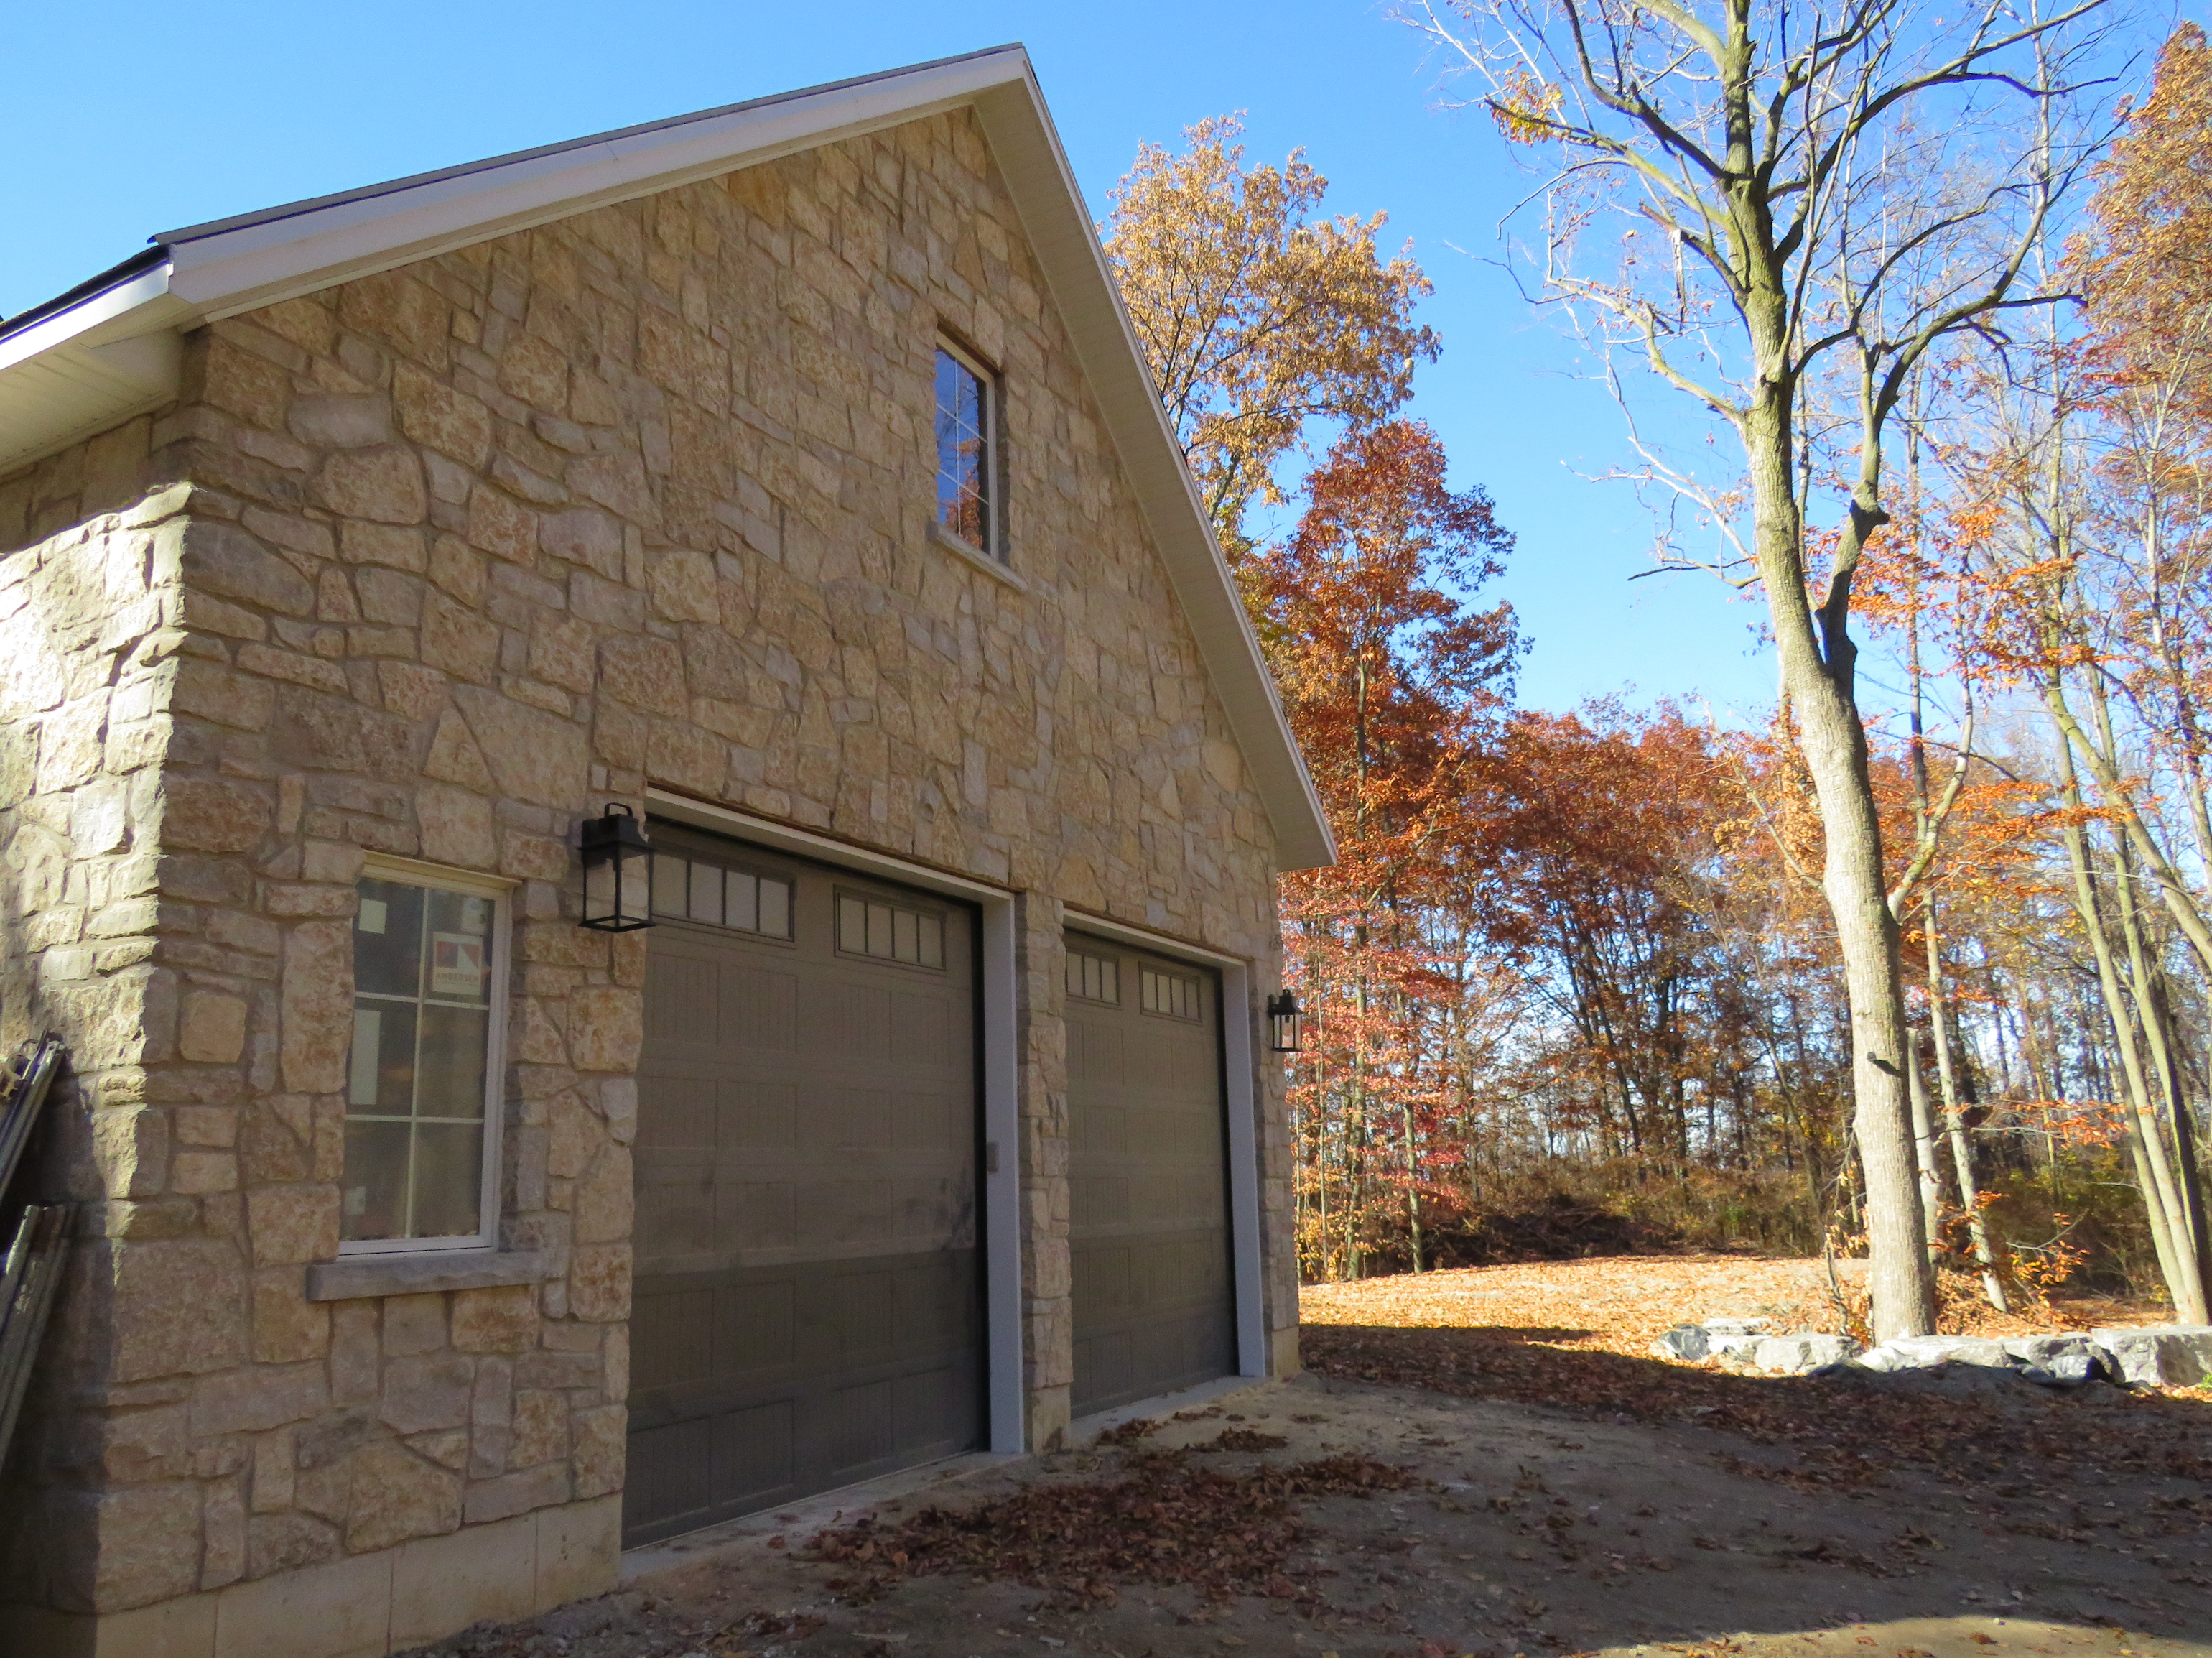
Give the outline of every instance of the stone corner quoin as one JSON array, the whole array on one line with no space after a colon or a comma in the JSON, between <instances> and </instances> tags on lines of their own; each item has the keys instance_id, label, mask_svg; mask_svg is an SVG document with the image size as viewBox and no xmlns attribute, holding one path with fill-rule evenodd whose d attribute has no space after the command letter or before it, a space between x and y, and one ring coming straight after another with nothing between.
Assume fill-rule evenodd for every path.
<instances>
[{"instance_id":1,"label":"stone corner quoin","mask_svg":"<svg viewBox=\"0 0 2212 1658\"><path fill-rule=\"evenodd\" d=\"M1018 922L1024 1360L1033 1436L1066 1420L1068 1205L1060 925L1074 911L1122 918L1250 961L1255 988L1275 983L1274 838L1262 803L975 118L957 110L553 222L210 324L188 334L183 397L0 481L0 1038L57 1030L71 1045L47 1188L82 1204L80 1235L0 1505L2 1629L170 1631L161 1640L240 1640L289 1581L356 1619L360 1650L445 1633L395 1613L429 1539L476 1550L508 1614L611 1585L627 1419L633 1168L647 937L581 930L576 822L657 785L1013 889ZM311 1300L307 1269L337 1255L356 888L368 853L422 860L514 882L500 1196L501 1247L538 1257L533 1282ZM941 329L990 358L1003 376L1006 538L1026 591L997 582L933 545L932 356ZM1276 1068L1258 1064L1265 1326L1278 1368L1296 1365L1286 1125Z\"/></svg>"}]
</instances>

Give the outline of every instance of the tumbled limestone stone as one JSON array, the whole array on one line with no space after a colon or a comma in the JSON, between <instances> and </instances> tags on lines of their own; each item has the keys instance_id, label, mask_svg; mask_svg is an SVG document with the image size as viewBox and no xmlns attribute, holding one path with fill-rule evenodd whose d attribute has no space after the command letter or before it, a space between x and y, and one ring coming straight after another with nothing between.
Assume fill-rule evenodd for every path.
<instances>
[{"instance_id":1,"label":"tumbled limestone stone","mask_svg":"<svg viewBox=\"0 0 2212 1658\"><path fill-rule=\"evenodd\" d=\"M412 450L394 445L335 454L325 463L313 489L319 503L343 516L393 525L414 525L424 518L428 505L421 465Z\"/></svg>"},{"instance_id":2,"label":"tumbled limestone stone","mask_svg":"<svg viewBox=\"0 0 2212 1658\"><path fill-rule=\"evenodd\" d=\"M252 1580L319 1563L338 1554L341 1546L338 1531L331 1524L307 1513L283 1512L251 1516L247 1527L246 1576Z\"/></svg>"},{"instance_id":3,"label":"tumbled limestone stone","mask_svg":"<svg viewBox=\"0 0 2212 1658\"><path fill-rule=\"evenodd\" d=\"M571 1418L574 1443L573 1457L576 1496L580 1499L599 1496L620 1489L623 1482L628 1414L623 1405L614 1404L575 1411Z\"/></svg>"},{"instance_id":4,"label":"tumbled limestone stone","mask_svg":"<svg viewBox=\"0 0 2212 1658\"><path fill-rule=\"evenodd\" d=\"M223 1370L242 1363L246 1356L247 1273L235 1247L226 1240L177 1239L104 1244L112 1298L113 1378L120 1382ZM80 1253L90 1258L96 1252L80 1245Z\"/></svg>"},{"instance_id":5,"label":"tumbled limestone stone","mask_svg":"<svg viewBox=\"0 0 2212 1658\"><path fill-rule=\"evenodd\" d=\"M226 1064L235 1062L244 1048L247 1003L240 997L209 992L189 992L182 998L178 1047L181 1058L197 1062Z\"/></svg>"},{"instance_id":6,"label":"tumbled limestone stone","mask_svg":"<svg viewBox=\"0 0 2212 1658\"><path fill-rule=\"evenodd\" d=\"M384 1350L392 1358L437 1351L447 1345L447 1296L441 1292L390 1295L382 1299Z\"/></svg>"},{"instance_id":7,"label":"tumbled limestone stone","mask_svg":"<svg viewBox=\"0 0 2212 1658\"><path fill-rule=\"evenodd\" d=\"M95 1492L58 1490L49 1498L44 1519L50 1532L46 1551L65 1596L80 1608L141 1606L191 1592L198 1587L203 1494L198 1482L178 1481Z\"/></svg>"},{"instance_id":8,"label":"tumbled limestone stone","mask_svg":"<svg viewBox=\"0 0 2212 1658\"><path fill-rule=\"evenodd\" d=\"M567 1038L570 1060L580 1070L629 1072L635 1069L643 1034L642 1000L639 991L619 987L596 986L577 991L568 998Z\"/></svg>"},{"instance_id":9,"label":"tumbled limestone stone","mask_svg":"<svg viewBox=\"0 0 2212 1658\"><path fill-rule=\"evenodd\" d=\"M591 1322L611 1322L629 1317L630 1297L631 1251L628 1244L582 1246L573 1253L568 1282L568 1308L574 1317Z\"/></svg>"},{"instance_id":10,"label":"tumbled limestone stone","mask_svg":"<svg viewBox=\"0 0 2212 1658\"><path fill-rule=\"evenodd\" d=\"M514 1393L510 1423L508 1463L511 1468L522 1469L566 1458L569 1449L568 1403L561 1393L526 1388Z\"/></svg>"},{"instance_id":11,"label":"tumbled limestone stone","mask_svg":"<svg viewBox=\"0 0 2212 1658\"><path fill-rule=\"evenodd\" d=\"M343 1087L353 1029L351 923L335 920L307 920L292 927L285 941L281 1049L285 1088L299 1093L325 1093Z\"/></svg>"},{"instance_id":12,"label":"tumbled limestone stone","mask_svg":"<svg viewBox=\"0 0 2212 1658\"><path fill-rule=\"evenodd\" d=\"M588 1173L578 1181L573 1192L574 1237L580 1245L618 1241L630 1237L633 1225L635 1199L631 1155L624 1147L606 1146Z\"/></svg>"},{"instance_id":13,"label":"tumbled limestone stone","mask_svg":"<svg viewBox=\"0 0 2212 1658\"><path fill-rule=\"evenodd\" d=\"M473 1353L514 1353L526 1350L534 1341L538 1329L535 1289L527 1284L459 1291L454 1295L452 1314L452 1343L458 1350Z\"/></svg>"},{"instance_id":14,"label":"tumbled limestone stone","mask_svg":"<svg viewBox=\"0 0 2212 1658\"><path fill-rule=\"evenodd\" d=\"M329 1347L330 1308L304 1299L302 1274L295 1268L283 1267L256 1273L252 1321L252 1356L262 1364L283 1363L322 1357Z\"/></svg>"},{"instance_id":15,"label":"tumbled limestone stone","mask_svg":"<svg viewBox=\"0 0 2212 1658\"><path fill-rule=\"evenodd\" d=\"M338 1195L335 1187L316 1183L257 1187L247 1193L248 1225L257 1265L301 1264L328 1259L336 1253L338 1239Z\"/></svg>"},{"instance_id":16,"label":"tumbled limestone stone","mask_svg":"<svg viewBox=\"0 0 2212 1658\"><path fill-rule=\"evenodd\" d=\"M421 837L421 856L426 860L458 868L481 869L493 867L497 860L491 801L461 788L426 783L417 792L414 806Z\"/></svg>"},{"instance_id":17,"label":"tumbled limestone stone","mask_svg":"<svg viewBox=\"0 0 2212 1658\"><path fill-rule=\"evenodd\" d=\"M381 394L342 395L306 395L294 397L289 411L289 428L301 442L319 448L349 448L371 447L386 442L391 435L390 405Z\"/></svg>"},{"instance_id":18,"label":"tumbled limestone stone","mask_svg":"<svg viewBox=\"0 0 2212 1658\"><path fill-rule=\"evenodd\" d=\"M190 587L286 615L301 617L313 614L315 588L304 577L245 530L216 519L193 519L184 533L181 572Z\"/></svg>"},{"instance_id":19,"label":"tumbled limestone stone","mask_svg":"<svg viewBox=\"0 0 2212 1658\"><path fill-rule=\"evenodd\" d=\"M191 1408L192 1430L202 1438L244 1431L264 1430L306 1420L321 1412L327 1405L326 1376L319 1362L287 1365L262 1365L202 1379L195 1391Z\"/></svg>"},{"instance_id":20,"label":"tumbled limestone stone","mask_svg":"<svg viewBox=\"0 0 2212 1658\"><path fill-rule=\"evenodd\" d=\"M270 826L273 812L265 790L252 784L205 777L171 777L162 785L158 832L165 850L232 855L251 850L261 842Z\"/></svg>"},{"instance_id":21,"label":"tumbled limestone stone","mask_svg":"<svg viewBox=\"0 0 2212 1658\"><path fill-rule=\"evenodd\" d=\"M363 1447L351 1457L351 1491L345 1529L345 1546L354 1553L383 1548L411 1538L457 1530L461 1520L463 1480L459 1474L420 1456L398 1443L386 1441Z\"/></svg>"},{"instance_id":22,"label":"tumbled limestone stone","mask_svg":"<svg viewBox=\"0 0 2212 1658\"><path fill-rule=\"evenodd\" d=\"M474 1368L467 1357L452 1352L393 1359L385 1366L380 1418L398 1434L412 1434L462 1426L466 1422Z\"/></svg>"},{"instance_id":23,"label":"tumbled limestone stone","mask_svg":"<svg viewBox=\"0 0 2212 1658\"><path fill-rule=\"evenodd\" d=\"M571 1466L565 1462L554 1462L500 1477L471 1483L466 1494L465 1518L472 1525L507 1518L515 1515L568 1501L572 1493Z\"/></svg>"}]
</instances>

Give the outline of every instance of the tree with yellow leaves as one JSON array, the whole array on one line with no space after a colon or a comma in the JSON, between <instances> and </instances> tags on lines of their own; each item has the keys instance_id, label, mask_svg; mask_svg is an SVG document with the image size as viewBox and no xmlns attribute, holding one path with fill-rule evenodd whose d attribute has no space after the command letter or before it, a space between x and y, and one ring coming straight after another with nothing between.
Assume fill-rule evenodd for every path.
<instances>
[{"instance_id":1,"label":"tree with yellow leaves","mask_svg":"<svg viewBox=\"0 0 2212 1658\"><path fill-rule=\"evenodd\" d=\"M1437 357L1437 336L1413 320L1413 308L1431 285L1407 253L1385 261L1376 242L1387 216L1316 218L1328 182L1295 150L1281 167L1247 168L1236 117L1212 117L1187 130L1182 155L1147 143L1113 194L1113 210L1102 232L1129 313L1221 543L1234 560L1248 550L1243 516L1253 500L1282 501L1272 469L1304 442L1309 421L1322 420L1357 431L1378 426L1410 397L1415 363Z\"/></svg>"}]
</instances>

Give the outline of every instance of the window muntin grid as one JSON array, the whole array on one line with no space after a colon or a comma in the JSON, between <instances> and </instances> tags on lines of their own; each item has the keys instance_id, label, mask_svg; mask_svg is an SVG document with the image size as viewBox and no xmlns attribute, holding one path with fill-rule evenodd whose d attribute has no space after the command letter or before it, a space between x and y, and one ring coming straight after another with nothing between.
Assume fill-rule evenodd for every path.
<instances>
[{"instance_id":1,"label":"window muntin grid","mask_svg":"<svg viewBox=\"0 0 2212 1658\"><path fill-rule=\"evenodd\" d=\"M489 1135L495 1125L487 1109L493 1043L499 901L486 895L379 875L360 880L355 930L355 1021L348 1064L344 1169L341 1185L340 1237L344 1244L478 1240L485 1234Z\"/></svg>"},{"instance_id":2,"label":"window muntin grid","mask_svg":"<svg viewBox=\"0 0 2212 1658\"><path fill-rule=\"evenodd\" d=\"M944 921L941 914L897 905L877 896L840 892L837 898L838 949L842 953L937 970L944 968Z\"/></svg>"},{"instance_id":3,"label":"window muntin grid","mask_svg":"<svg viewBox=\"0 0 2212 1658\"><path fill-rule=\"evenodd\" d=\"M1140 967L1140 1005L1145 1012L1192 1021L1203 1017L1199 978L1146 966Z\"/></svg>"},{"instance_id":4,"label":"window muntin grid","mask_svg":"<svg viewBox=\"0 0 2212 1658\"><path fill-rule=\"evenodd\" d=\"M982 371L941 344L935 357L935 426L937 453L937 522L945 530L983 553L997 556L993 532L992 466L993 387Z\"/></svg>"},{"instance_id":5,"label":"window muntin grid","mask_svg":"<svg viewBox=\"0 0 2212 1658\"><path fill-rule=\"evenodd\" d=\"M793 936L792 886L787 881L658 851L653 853L653 911L655 916L690 920L774 938L788 939Z\"/></svg>"},{"instance_id":6,"label":"window muntin grid","mask_svg":"<svg viewBox=\"0 0 2212 1658\"><path fill-rule=\"evenodd\" d=\"M1067 996L1118 1005L1121 999L1119 983L1119 960L1114 957L1097 955L1070 948L1066 956L1065 981Z\"/></svg>"}]
</instances>

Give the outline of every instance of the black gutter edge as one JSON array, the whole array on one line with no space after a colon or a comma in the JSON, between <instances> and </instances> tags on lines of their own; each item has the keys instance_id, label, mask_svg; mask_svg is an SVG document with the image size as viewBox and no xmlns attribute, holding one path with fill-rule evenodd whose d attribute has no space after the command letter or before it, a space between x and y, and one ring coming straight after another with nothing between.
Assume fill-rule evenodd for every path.
<instances>
[{"instance_id":1,"label":"black gutter edge","mask_svg":"<svg viewBox=\"0 0 2212 1658\"><path fill-rule=\"evenodd\" d=\"M167 260L169 250L160 241L61 294L0 321L0 339L7 338L53 315Z\"/></svg>"}]
</instances>

